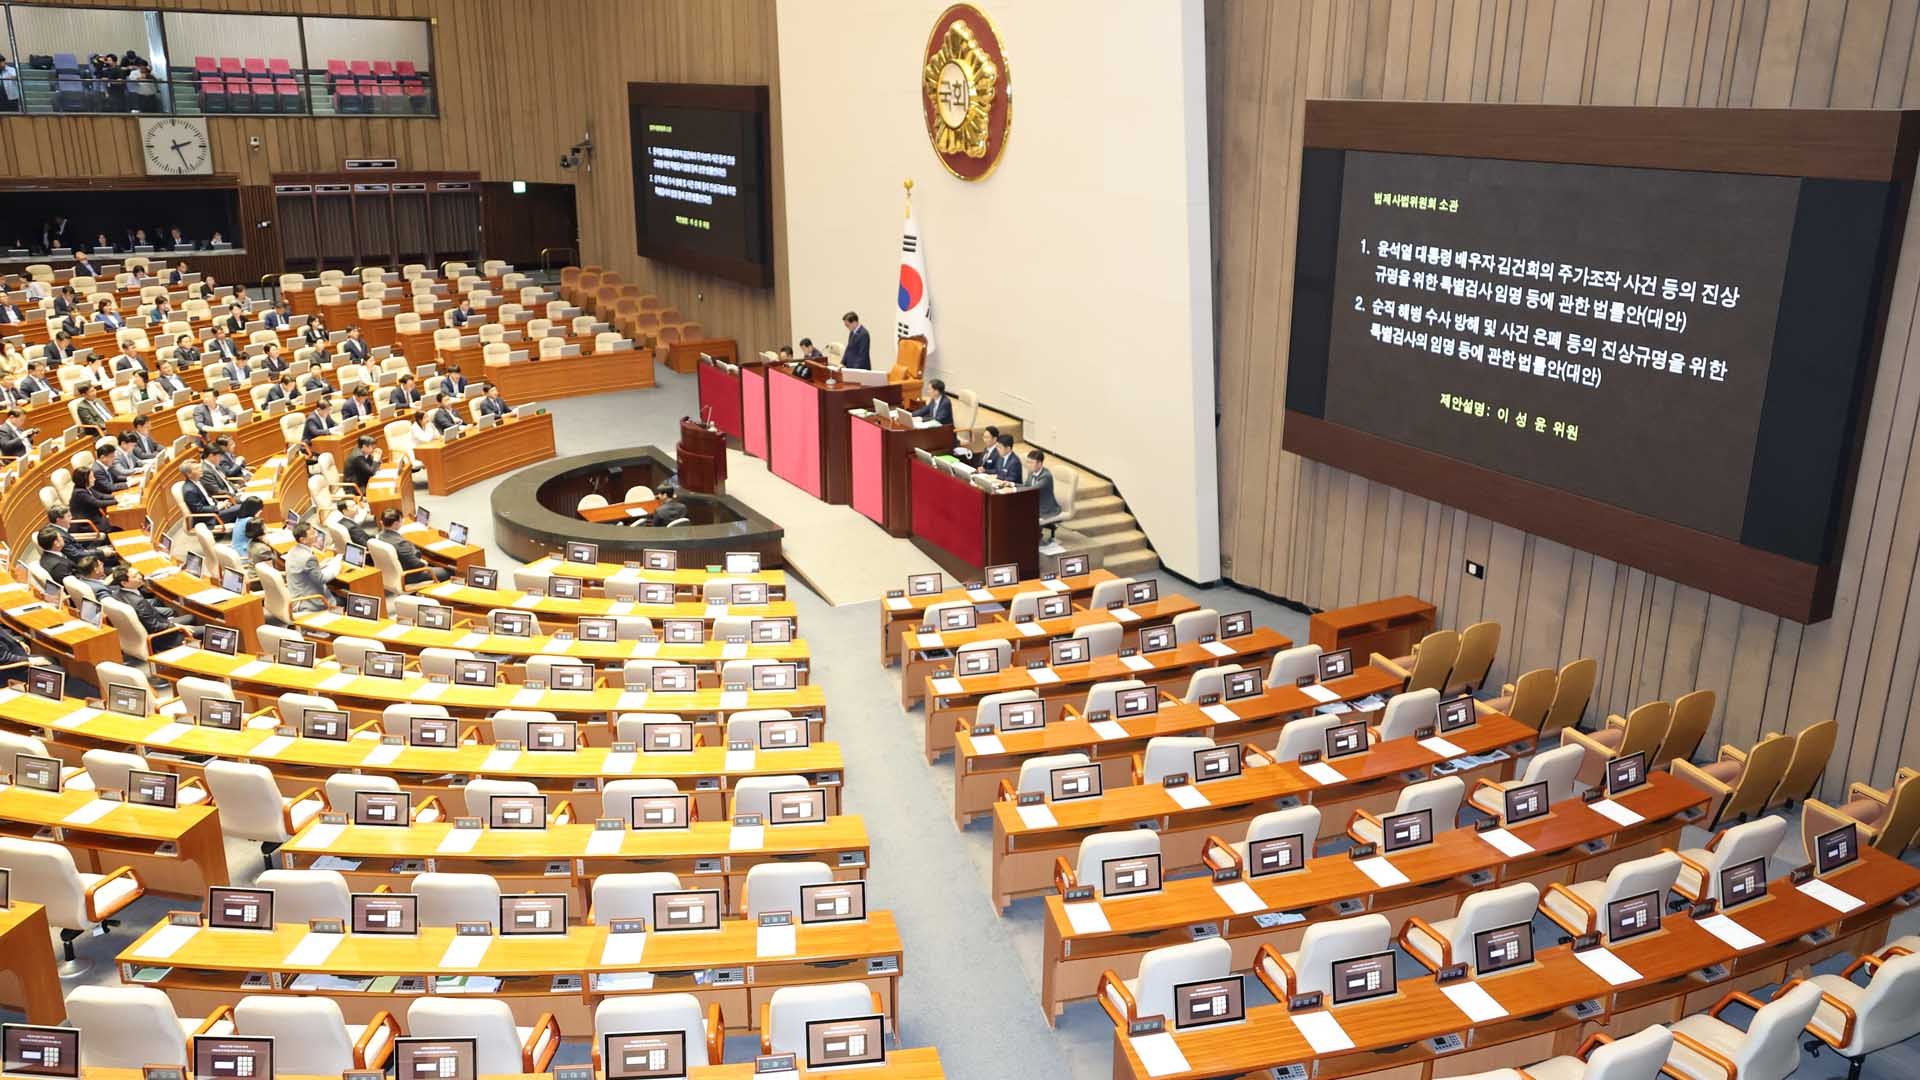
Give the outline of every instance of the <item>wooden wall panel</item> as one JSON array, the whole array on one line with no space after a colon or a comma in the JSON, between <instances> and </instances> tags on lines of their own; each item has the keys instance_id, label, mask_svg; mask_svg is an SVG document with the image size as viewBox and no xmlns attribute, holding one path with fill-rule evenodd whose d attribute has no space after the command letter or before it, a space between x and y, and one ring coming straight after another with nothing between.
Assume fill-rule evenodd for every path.
<instances>
[{"instance_id":1,"label":"wooden wall panel","mask_svg":"<svg viewBox=\"0 0 1920 1080\"><path fill-rule=\"evenodd\" d=\"M267 185L274 174L336 170L347 157L394 157L409 171L478 171L485 180L575 184L582 260L616 270L662 296L717 335L738 337L743 347L757 350L788 339L774 0L264 0L196 0L190 6L238 12L434 19L434 66L441 114L435 119L209 117L216 172L238 174L242 184ZM642 259L635 250L625 84L646 81L764 84L772 87L771 155L777 288L755 290ZM0 121L0 176L141 175L137 122L126 117L9 117ZM590 129L597 150L593 171L560 169L560 155ZM153 0L87 0L103 6L153 8Z\"/></svg>"},{"instance_id":2,"label":"wooden wall panel","mask_svg":"<svg viewBox=\"0 0 1920 1080\"><path fill-rule=\"evenodd\" d=\"M1884 108L1920 107L1920 0L1208 0L1210 121L1216 243L1223 569L1235 581L1323 608L1405 591L1432 598L1450 626L1490 617L1505 627L1496 678L1586 655L1601 661L1591 719L1703 686L1720 695L1707 750L1837 716L1843 732L1824 786L1831 797L1851 778L1887 783L1900 765L1920 765L1920 604L1911 603L1920 574L1920 334L1920 208L1910 219L1867 432L1834 618L1808 627L1278 451L1286 372L1302 107L1307 98L1366 97L1564 104ZM1485 582L1464 575L1465 558L1488 565Z\"/></svg>"}]
</instances>

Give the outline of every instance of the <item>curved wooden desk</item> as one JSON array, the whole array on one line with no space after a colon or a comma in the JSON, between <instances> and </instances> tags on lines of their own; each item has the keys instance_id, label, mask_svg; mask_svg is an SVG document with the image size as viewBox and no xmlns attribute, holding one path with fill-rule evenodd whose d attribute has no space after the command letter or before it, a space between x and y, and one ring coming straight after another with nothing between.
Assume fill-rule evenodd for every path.
<instances>
[{"instance_id":1,"label":"curved wooden desk","mask_svg":"<svg viewBox=\"0 0 1920 1080\"><path fill-rule=\"evenodd\" d=\"M820 860L831 866L836 880L864 879L870 860L870 845L862 817L842 814L821 823L765 827L756 842L737 845L730 821L696 822L686 829L634 831L604 834L618 839L617 847L599 848L593 822L551 825L543 830L462 830L473 843L464 851L449 850L452 822L414 823L406 827L325 826L315 820L273 854L278 866L306 869L320 858L353 860L358 866L341 871L356 888L367 891L384 884L404 892L403 882L422 871L485 873L498 879L503 891L568 891L572 910L587 910L593 880L603 873L667 870L680 876L684 888L717 888L728 915L741 916L746 874L754 864Z\"/></svg>"},{"instance_id":2,"label":"curved wooden desk","mask_svg":"<svg viewBox=\"0 0 1920 1080\"><path fill-rule=\"evenodd\" d=\"M511 608L527 611L540 618L553 617L572 621L584 616L639 615L658 621L670 618L704 619L710 632L713 618L731 616L797 619L797 608L789 601L750 606L708 605L698 600L678 601L672 604L649 604L608 600L603 597L585 597L575 600L536 595L514 588L478 589L461 582L451 581L422 590L419 595L461 610L482 614L497 608Z\"/></svg>"},{"instance_id":3,"label":"curved wooden desk","mask_svg":"<svg viewBox=\"0 0 1920 1080\"><path fill-rule=\"evenodd\" d=\"M427 472L429 493L435 496L444 496L472 484L556 456L552 415L541 411L524 418L512 417L489 428L468 427L464 436L451 441L441 440L414 444L414 456Z\"/></svg>"},{"instance_id":4,"label":"curved wooden desk","mask_svg":"<svg viewBox=\"0 0 1920 1080\"><path fill-rule=\"evenodd\" d=\"M865 922L795 927L795 950L791 955L761 956L757 947L757 926L747 919L726 919L718 931L646 932L641 958L633 963L607 962L603 956L609 936L603 925L572 925L562 935L493 937L481 962L458 972L501 979L501 988L488 995L508 1002L522 1025L532 1025L542 1013L552 1013L564 1033L592 1033L594 1007L607 996L640 993L690 993L700 998L702 1010L719 1003L729 1035L757 1032L762 1004L782 987L842 980L862 981L882 995L890 1027L898 1025L898 986L904 967L904 947L891 911L873 911ZM180 1016L204 1015L249 993L314 993L291 982L300 977L358 977L378 980L368 989L328 989L349 1023L364 1023L383 1008L401 1017L420 992L399 991L393 981L412 976L422 987L447 970L440 963L455 935L449 927L422 927L417 936L345 934L323 961L302 963L294 952L310 934L306 924L280 923L270 932L202 928L171 951L153 948L153 938L167 927L163 921L122 950L117 958L125 981L140 968L164 965L166 973L148 984L167 992ZM653 972L652 987L610 989L596 984L602 975ZM256 990L241 986L243 978L254 972L270 972L272 987ZM554 989L555 975L579 976L576 989Z\"/></svg>"},{"instance_id":5,"label":"curved wooden desk","mask_svg":"<svg viewBox=\"0 0 1920 1080\"><path fill-rule=\"evenodd\" d=\"M1117 578L1105 569L1095 569L1088 574L1052 581L1035 578L1024 579L1011 585L973 590L954 588L923 596L889 596L882 599L880 606L881 641L881 659L884 666L892 666L901 656L901 635L908 630L917 628L924 618L927 608L938 603L972 600L976 603L995 603L1005 607L1021 592L1066 591L1073 599L1084 601L1096 584Z\"/></svg>"},{"instance_id":6,"label":"curved wooden desk","mask_svg":"<svg viewBox=\"0 0 1920 1080\"><path fill-rule=\"evenodd\" d=\"M209 885L226 885L229 879L218 813L206 804L185 804L173 809L108 802L105 815L95 818L100 802L94 790L66 790L53 794L9 786L0 790L0 833L31 840L46 829L73 854L79 871L105 874L123 865L131 866L149 892L199 898Z\"/></svg>"}]
</instances>

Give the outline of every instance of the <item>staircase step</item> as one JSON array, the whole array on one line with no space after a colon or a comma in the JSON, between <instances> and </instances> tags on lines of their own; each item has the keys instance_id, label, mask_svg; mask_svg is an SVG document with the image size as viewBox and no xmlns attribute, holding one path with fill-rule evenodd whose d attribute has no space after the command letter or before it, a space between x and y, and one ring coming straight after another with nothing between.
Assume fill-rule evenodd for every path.
<instances>
[{"instance_id":1,"label":"staircase step","mask_svg":"<svg viewBox=\"0 0 1920 1080\"><path fill-rule=\"evenodd\" d=\"M1136 529L1113 533L1089 536L1063 527L1058 532L1059 539L1069 552L1083 552L1092 556L1096 566L1104 565L1104 561L1108 556L1145 547L1147 542L1143 533Z\"/></svg>"},{"instance_id":2,"label":"staircase step","mask_svg":"<svg viewBox=\"0 0 1920 1080\"><path fill-rule=\"evenodd\" d=\"M1144 577L1153 575L1160 568L1160 561L1155 553L1146 549L1134 549L1110 555L1104 558L1102 565L1106 570L1121 576Z\"/></svg>"},{"instance_id":3,"label":"staircase step","mask_svg":"<svg viewBox=\"0 0 1920 1080\"><path fill-rule=\"evenodd\" d=\"M1089 536L1096 536L1120 532L1137 531L1134 518L1123 511L1100 514L1084 515L1077 513L1067 522L1067 526L1078 533Z\"/></svg>"},{"instance_id":4,"label":"staircase step","mask_svg":"<svg viewBox=\"0 0 1920 1080\"><path fill-rule=\"evenodd\" d=\"M1125 513L1125 503L1116 495L1110 494L1088 497L1083 494L1076 494L1074 521L1084 517L1090 517L1112 513Z\"/></svg>"}]
</instances>

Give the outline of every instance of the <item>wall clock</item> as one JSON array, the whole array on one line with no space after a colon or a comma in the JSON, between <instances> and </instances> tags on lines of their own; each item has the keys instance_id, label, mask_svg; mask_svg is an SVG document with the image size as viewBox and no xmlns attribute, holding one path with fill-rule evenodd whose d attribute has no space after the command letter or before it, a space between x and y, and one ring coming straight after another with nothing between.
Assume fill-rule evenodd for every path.
<instances>
[{"instance_id":1,"label":"wall clock","mask_svg":"<svg viewBox=\"0 0 1920 1080\"><path fill-rule=\"evenodd\" d=\"M172 176L205 175L212 174L211 148L205 121L197 118L167 117L141 120L141 143L147 174Z\"/></svg>"}]
</instances>

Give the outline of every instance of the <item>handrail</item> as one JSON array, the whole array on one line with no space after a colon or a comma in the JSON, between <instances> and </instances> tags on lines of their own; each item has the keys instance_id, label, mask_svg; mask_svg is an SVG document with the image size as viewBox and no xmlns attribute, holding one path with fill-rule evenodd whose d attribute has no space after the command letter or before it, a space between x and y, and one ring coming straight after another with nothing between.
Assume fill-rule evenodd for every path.
<instances>
[{"instance_id":1,"label":"handrail","mask_svg":"<svg viewBox=\"0 0 1920 1080\"><path fill-rule=\"evenodd\" d=\"M542 275L551 274L553 268L550 259L550 252L566 252L572 256L571 262L579 262L578 250L570 245L560 245L542 248L539 253Z\"/></svg>"}]
</instances>

